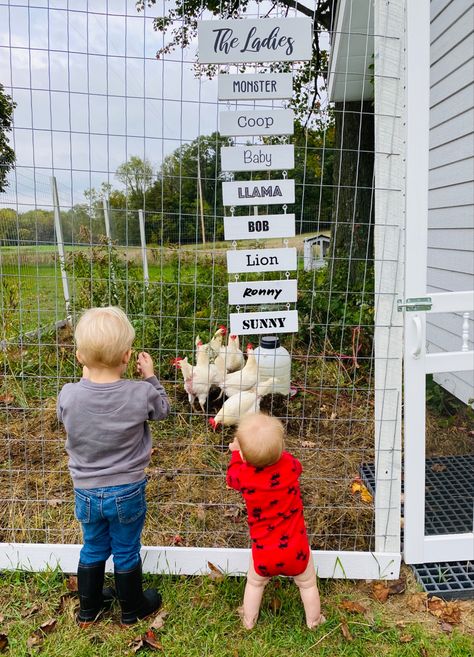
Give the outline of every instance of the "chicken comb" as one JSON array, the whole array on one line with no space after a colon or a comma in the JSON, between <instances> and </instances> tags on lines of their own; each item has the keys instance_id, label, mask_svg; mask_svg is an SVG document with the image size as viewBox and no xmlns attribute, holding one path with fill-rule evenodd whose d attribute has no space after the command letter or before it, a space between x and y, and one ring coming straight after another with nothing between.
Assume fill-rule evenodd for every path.
<instances>
[{"instance_id":1,"label":"chicken comb","mask_svg":"<svg viewBox=\"0 0 474 657\"><path fill-rule=\"evenodd\" d=\"M247 345L247 351L252 350L254 349L253 344L249 342Z\"/></svg>"},{"instance_id":2,"label":"chicken comb","mask_svg":"<svg viewBox=\"0 0 474 657\"><path fill-rule=\"evenodd\" d=\"M215 431L218 425L215 420L214 418L210 418L209 421L209 423L213 430Z\"/></svg>"},{"instance_id":3,"label":"chicken comb","mask_svg":"<svg viewBox=\"0 0 474 657\"><path fill-rule=\"evenodd\" d=\"M224 335L228 334L227 333L227 327L224 325L220 325L218 328L223 331Z\"/></svg>"},{"instance_id":4,"label":"chicken comb","mask_svg":"<svg viewBox=\"0 0 474 657\"><path fill-rule=\"evenodd\" d=\"M171 360L171 365L178 367L180 363L183 359L183 358L178 356L178 357L175 358Z\"/></svg>"},{"instance_id":5,"label":"chicken comb","mask_svg":"<svg viewBox=\"0 0 474 657\"><path fill-rule=\"evenodd\" d=\"M229 339L236 340L238 336L234 334L232 334L229 337L231 338Z\"/></svg>"}]
</instances>

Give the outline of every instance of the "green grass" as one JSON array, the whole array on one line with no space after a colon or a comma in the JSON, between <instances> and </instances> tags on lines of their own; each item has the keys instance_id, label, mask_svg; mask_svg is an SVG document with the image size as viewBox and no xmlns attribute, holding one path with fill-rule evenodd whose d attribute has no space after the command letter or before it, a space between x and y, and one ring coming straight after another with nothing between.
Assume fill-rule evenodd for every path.
<instances>
[{"instance_id":1,"label":"green grass","mask_svg":"<svg viewBox=\"0 0 474 657\"><path fill-rule=\"evenodd\" d=\"M450 634L442 633L436 619L425 612L403 617L403 626L399 627L401 610L405 607L404 596L394 596L384 605L369 599L360 592L360 585L348 582L325 581L321 583L322 602L328 621L315 631L306 630L303 620L303 613L296 588L289 580L275 580L267 587L258 624L252 632L246 632L241 626L235 610L242 600L244 580L240 578L226 578L217 582L207 577L181 577L159 576L146 579L162 591L168 616L159 637L165 657L302 657L313 655L332 657L467 657L474 651L474 640L466 627L460 626ZM119 657L132 654L129 643L148 628L150 621L145 621L125 630L118 625L119 610L116 606L103 620L87 630L79 630L74 621L74 608L78 598L71 593L59 611L60 597L67 593L65 577L58 571L36 574L4 572L0 579L0 615L3 619L0 631L8 636L11 657L28 655L26 643L30 635L44 622L52 618L58 619L56 627L44 640L40 653L52 657ZM367 610L364 614L349 614L339 607L341 600L347 598L363 603ZM352 640L345 639L340 628L343 621L347 624ZM138 654L156 654L145 651Z\"/></svg>"}]
</instances>

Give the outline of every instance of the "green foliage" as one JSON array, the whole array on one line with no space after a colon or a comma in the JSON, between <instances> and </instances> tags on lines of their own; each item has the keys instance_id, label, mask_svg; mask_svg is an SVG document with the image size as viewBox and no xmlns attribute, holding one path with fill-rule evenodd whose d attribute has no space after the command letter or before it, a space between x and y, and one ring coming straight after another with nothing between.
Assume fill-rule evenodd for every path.
<instances>
[{"instance_id":1,"label":"green foliage","mask_svg":"<svg viewBox=\"0 0 474 657\"><path fill-rule=\"evenodd\" d=\"M327 267L309 272L301 272L298 277L299 296L298 307L301 325L300 338L317 352L342 357L354 365L355 359L363 372L368 365L372 350L374 318L374 289L373 270L369 269L366 273L363 289L348 289L347 277L341 268L331 270L330 263Z\"/></svg>"},{"instance_id":2,"label":"green foliage","mask_svg":"<svg viewBox=\"0 0 474 657\"><path fill-rule=\"evenodd\" d=\"M15 153L9 144L8 133L11 133L13 122L13 111L16 106L11 97L4 91L4 87L0 82L0 193L6 190L7 182L7 176L9 171L14 167L15 159Z\"/></svg>"}]
</instances>

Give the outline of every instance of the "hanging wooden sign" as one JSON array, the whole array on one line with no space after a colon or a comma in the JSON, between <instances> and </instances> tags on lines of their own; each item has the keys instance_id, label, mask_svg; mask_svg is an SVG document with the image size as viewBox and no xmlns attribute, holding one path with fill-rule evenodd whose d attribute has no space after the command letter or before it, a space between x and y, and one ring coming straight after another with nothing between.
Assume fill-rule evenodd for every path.
<instances>
[{"instance_id":1,"label":"hanging wooden sign","mask_svg":"<svg viewBox=\"0 0 474 657\"><path fill-rule=\"evenodd\" d=\"M219 119L221 136L244 136L259 135L263 136L274 135L292 135L294 132L294 112L291 110L276 110L269 108L268 110L262 111L254 111L250 110L246 111L230 111L220 112Z\"/></svg>"},{"instance_id":2,"label":"hanging wooden sign","mask_svg":"<svg viewBox=\"0 0 474 657\"><path fill-rule=\"evenodd\" d=\"M223 205L228 206L264 205L291 204L295 202L295 181L292 179L281 179L275 180L235 181L222 183L223 199Z\"/></svg>"},{"instance_id":3,"label":"hanging wooden sign","mask_svg":"<svg viewBox=\"0 0 474 657\"><path fill-rule=\"evenodd\" d=\"M259 215L232 217L224 217L224 240L238 240L268 238L283 238L295 236L295 214L279 214L277 215Z\"/></svg>"},{"instance_id":4,"label":"hanging wooden sign","mask_svg":"<svg viewBox=\"0 0 474 657\"><path fill-rule=\"evenodd\" d=\"M271 333L289 333L298 331L298 314L296 310L288 310L288 311L237 313L230 313L230 329L232 334L239 335L249 335Z\"/></svg>"},{"instance_id":5,"label":"hanging wooden sign","mask_svg":"<svg viewBox=\"0 0 474 657\"><path fill-rule=\"evenodd\" d=\"M293 92L293 82L291 73L272 73L268 74L247 74L243 75L233 74L218 74L218 99L221 100L278 99L288 99L292 98Z\"/></svg>"},{"instance_id":6,"label":"hanging wooden sign","mask_svg":"<svg viewBox=\"0 0 474 657\"><path fill-rule=\"evenodd\" d=\"M265 249L239 250L227 251L227 269L229 273L251 273L275 271L291 271L297 269L297 250L293 247L285 247L287 248Z\"/></svg>"},{"instance_id":7,"label":"hanging wooden sign","mask_svg":"<svg viewBox=\"0 0 474 657\"><path fill-rule=\"evenodd\" d=\"M287 280L263 281L241 282L232 282L228 283L228 297L230 305L247 305L296 302L297 298L297 279L285 279Z\"/></svg>"},{"instance_id":8,"label":"hanging wooden sign","mask_svg":"<svg viewBox=\"0 0 474 657\"><path fill-rule=\"evenodd\" d=\"M312 56L312 21L308 18L285 18L272 19L242 19L210 20L198 21L198 58L200 64L220 64L274 62L301 61L310 60Z\"/></svg>"},{"instance_id":9,"label":"hanging wooden sign","mask_svg":"<svg viewBox=\"0 0 474 657\"><path fill-rule=\"evenodd\" d=\"M284 145L271 145L241 146L221 147L221 165L222 171L248 171L279 170L281 171L294 168L294 144Z\"/></svg>"}]
</instances>

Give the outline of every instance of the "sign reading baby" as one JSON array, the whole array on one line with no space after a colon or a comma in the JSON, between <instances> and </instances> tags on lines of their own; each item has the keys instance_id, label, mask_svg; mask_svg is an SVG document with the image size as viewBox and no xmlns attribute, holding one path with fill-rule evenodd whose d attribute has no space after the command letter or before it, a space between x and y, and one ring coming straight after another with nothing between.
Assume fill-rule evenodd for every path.
<instances>
[{"instance_id":1,"label":"sign reading baby","mask_svg":"<svg viewBox=\"0 0 474 657\"><path fill-rule=\"evenodd\" d=\"M310 60L312 53L312 41L311 37L312 25L310 18L282 18L278 19L258 19L254 20L240 19L234 19L215 21L198 21L199 60L200 64L221 64L259 62L277 62Z\"/></svg>"}]
</instances>

